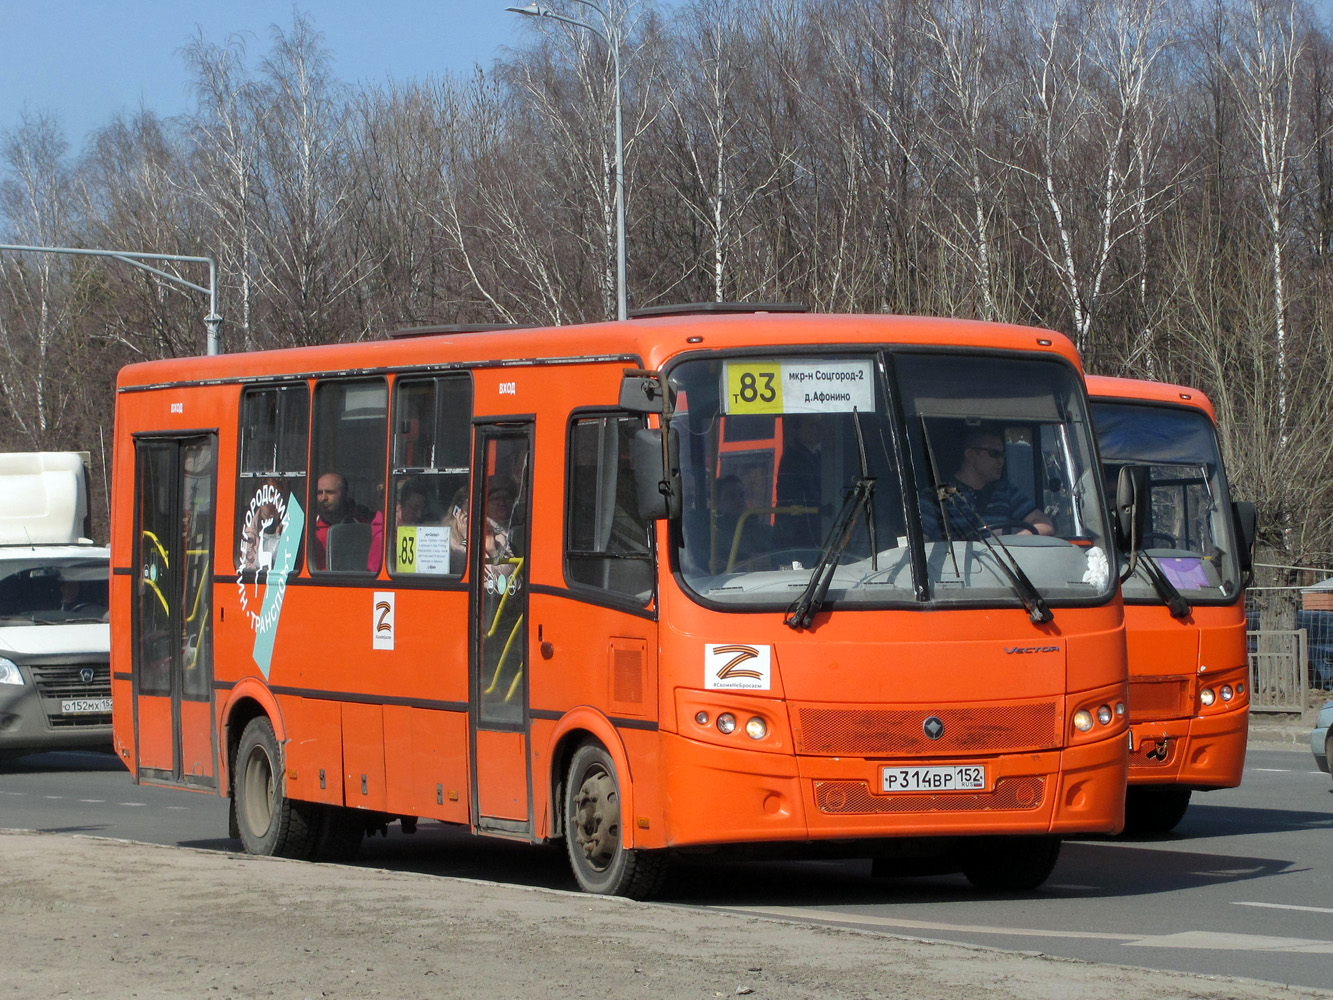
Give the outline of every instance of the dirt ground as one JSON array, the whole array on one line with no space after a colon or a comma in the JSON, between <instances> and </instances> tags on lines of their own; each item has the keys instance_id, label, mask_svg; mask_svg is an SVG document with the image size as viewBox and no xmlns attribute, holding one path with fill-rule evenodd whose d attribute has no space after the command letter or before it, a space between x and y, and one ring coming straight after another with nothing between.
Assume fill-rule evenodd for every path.
<instances>
[{"instance_id":1,"label":"dirt ground","mask_svg":"<svg viewBox=\"0 0 1333 1000\"><path fill-rule=\"evenodd\" d=\"M93 996L104 998L317 998L438 997L501 998L750 997L780 1000L878 998L949 1000L965 995L1018 1000L1160 1000L1166 998L1249 1000L1333 995L1257 983L1138 970L691 909L418 874L288 861L74 836L0 832L0 999Z\"/></svg>"}]
</instances>

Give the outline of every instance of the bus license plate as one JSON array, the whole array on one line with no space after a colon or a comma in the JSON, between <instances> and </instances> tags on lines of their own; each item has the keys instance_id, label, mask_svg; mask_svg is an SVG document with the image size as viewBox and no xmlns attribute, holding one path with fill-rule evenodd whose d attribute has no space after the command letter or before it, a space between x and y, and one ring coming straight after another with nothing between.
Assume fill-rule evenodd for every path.
<instances>
[{"instance_id":1,"label":"bus license plate","mask_svg":"<svg viewBox=\"0 0 1333 1000\"><path fill-rule=\"evenodd\" d=\"M66 699L61 702L61 714L106 713L112 711L112 698L99 698L97 699Z\"/></svg>"},{"instance_id":2,"label":"bus license plate","mask_svg":"<svg viewBox=\"0 0 1333 1000\"><path fill-rule=\"evenodd\" d=\"M882 767L882 791L887 792L929 792L975 790L986 790L986 768L981 765L953 766Z\"/></svg>"}]
</instances>

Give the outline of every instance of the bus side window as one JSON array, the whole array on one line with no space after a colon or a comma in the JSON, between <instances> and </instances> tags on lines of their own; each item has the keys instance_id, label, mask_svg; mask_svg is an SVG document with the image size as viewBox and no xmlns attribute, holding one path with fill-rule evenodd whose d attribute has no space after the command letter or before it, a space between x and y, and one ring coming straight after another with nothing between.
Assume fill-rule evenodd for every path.
<instances>
[{"instance_id":1,"label":"bus side window","mask_svg":"<svg viewBox=\"0 0 1333 1000\"><path fill-rule=\"evenodd\" d=\"M391 471L390 570L395 573L461 577L466 567L472 403L472 384L469 372L432 377L400 377L395 383Z\"/></svg>"},{"instance_id":2,"label":"bus side window","mask_svg":"<svg viewBox=\"0 0 1333 1000\"><path fill-rule=\"evenodd\" d=\"M238 467L235 540L236 572L265 574L272 569L283 529L291 523L293 498L299 504L305 503L308 439L309 395L307 384L303 383L246 390L240 402L240 453ZM293 571L299 566L299 557L291 563Z\"/></svg>"},{"instance_id":3,"label":"bus side window","mask_svg":"<svg viewBox=\"0 0 1333 1000\"><path fill-rule=\"evenodd\" d=\"M312 458L313 470L308 523L309 564L313 572L330 571L376 575L382 566L384 550L386 433L387 429L387 387L383 378L323 381L316 386L315 395Z\"/></svg>"},{"instance_id":4,"label":"bus side window","mask_svg":"<svg viewBox=\"0 0 1333 1000\"><path fill-rule=\"evenodd\" d=\"M644 425L640 416L610 415L576 419L570 428L568 480L566 486L567 517L566 532L566 574L569 582L598 588L646 602L652 594L653 574L649 529L638 518L629 445L635 431Z\"/></svg>"}]
</instances>

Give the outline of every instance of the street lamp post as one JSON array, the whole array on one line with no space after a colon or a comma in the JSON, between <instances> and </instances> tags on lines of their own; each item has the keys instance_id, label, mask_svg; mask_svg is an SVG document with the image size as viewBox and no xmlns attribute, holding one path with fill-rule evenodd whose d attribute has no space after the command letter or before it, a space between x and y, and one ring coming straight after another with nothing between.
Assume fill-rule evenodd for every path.
<instances>
[{"instance_id":1,"label":"street lamp post","mask_svg":"<svg viewBox=\"0 0 1333 1000\"><path fill-rule=\"evenodd\" d=\"M535 1L524 7L508 7L507 11L530 16L546 17L587 30L603 40L607 45L612 57L615 81L614 91L615 163L615 199L617 238L617 319L627 320L626 238L624 172L624 150L621 99L621 72L619 56L619 33L616 23L609 13L610 0L606 11L591 0L573 0L598 14L602 22L602 30L590 23L563 15L550 7Z\"/></svg>"}]
</instances>

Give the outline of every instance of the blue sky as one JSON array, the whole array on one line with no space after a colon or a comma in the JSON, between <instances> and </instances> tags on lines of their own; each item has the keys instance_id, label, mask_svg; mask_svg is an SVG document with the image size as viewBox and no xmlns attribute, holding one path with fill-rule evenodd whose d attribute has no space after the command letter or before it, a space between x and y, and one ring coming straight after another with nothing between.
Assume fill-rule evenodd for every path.
<instances>
[{"instance_id":1,"label":"blue sky","mask_svg":"<svg viewBox=\"0 0 1333 1000\"><path fill-rule=\"evenodd\" d=\"M0 0L0 132L18 127L23 107L57 116L76 154L90 131L108 123L115 113L145 107L165 117L194 108L180 51L201 27L207 40L222 45L232 33L248 33L247 50L253 60L263 56L270 47L270 25L290 26L293 7L290 3L256 0L217 0L201 3L135 0ZM505 46L520 46L528 34L525 20L503 8L523 5L515 0L305 0L297 6L309 14L334 57L334 74L352 84L408 79L490 64Z\"/></svg>"}]
</instances>

